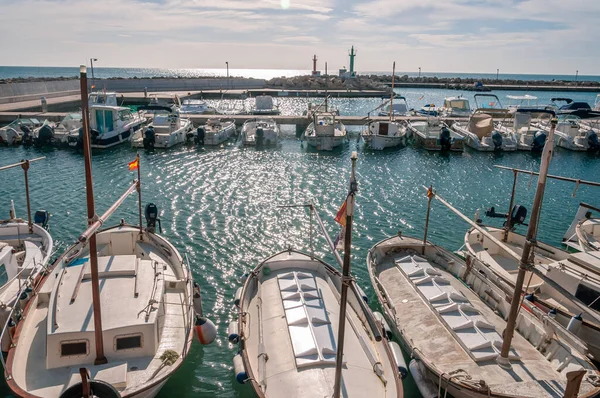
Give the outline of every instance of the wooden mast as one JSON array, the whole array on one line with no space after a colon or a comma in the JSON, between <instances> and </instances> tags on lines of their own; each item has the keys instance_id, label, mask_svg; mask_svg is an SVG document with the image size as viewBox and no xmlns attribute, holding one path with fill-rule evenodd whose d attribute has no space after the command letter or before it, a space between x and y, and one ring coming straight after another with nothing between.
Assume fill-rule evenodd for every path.
<instances>
[{"instance_id":1,"label":"wooden mast","mask_svg":"<svg viewBox=\"0 0 600 398\"><path fill-rule=\"evenodd\" d=\"M519 269L506 328L503 335L503 342L500 356L497 359L498 364L509 369L511 365L508 358L517 318L520 305L520 299L526 272L532 269L530 255L535 244L540 212L546 184L549 166L554 149L554 136L557 120L553 118L551 124L551 128L543 150L537 187L532 207L532 211L520 262Z\"/></svg>"},{"instance_id":2,"label":"wooden mast","mask_svg":"<svg viewBox=\"0 0 600 398\"><path fill-rule=\"evenodd\" d=\"M81 64L80 71L80 84L83 134L83 140L84 158L86 182L86 192L88 223L88 227L94 224L96 218L93 188L91 157L91 144L89 126L87 79L86 66ZM100 298L98 267L96 240L96 233L94 232L89 238L89 245L93 307L96 356L94 363L96 365L107 363L103 348L103 337Z\"/></svg>"},{"instance_id":3,"label":"wooden mast","mask_svg":"<svg viewBox=\"0 0 600 398\"><path fill-rule=\"evenodd\" d=\"M351 249L352 229L355 195L357 191L357 183L355 177L355 173L357 153L353 152L351 157L352 163L352 168L350 180L349 192L346 201L346 222L345 227L344 250L341 291L339 320L338 325L337 352L336 357L336 368L334 390L334 398L339 398L341 393L342 376L343 354L345 330L346 318L346 312L348 288L352 281L350 274L351 265L350 260Z\"/></svg>"}]
</instances>

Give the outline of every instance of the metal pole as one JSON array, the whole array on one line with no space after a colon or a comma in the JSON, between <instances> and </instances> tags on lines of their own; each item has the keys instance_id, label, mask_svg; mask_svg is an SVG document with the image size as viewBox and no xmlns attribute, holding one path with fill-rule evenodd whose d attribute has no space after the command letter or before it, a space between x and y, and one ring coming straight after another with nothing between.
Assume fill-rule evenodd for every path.
<instances>
[{"instance_id":1,"label":"metal pole","mask_svg":"<svg viewBox=\"0 0 600 398\"><path fill-rule=\"evenodd\" d=\"M326 61L325 64L325 112L328 112L328 65Z\"/></svg>"},{"instance_id":2,"label":"metal pole","mask_svg":"<svg viewBox=\"0 0 600 398\"><path fill-rule=\"evenodd\" d=\"M505 229L503 237L503 242L507 242L508 237L510 229L510 225L512 218L512 209L514 205L514 200L515 196L516 188L518 174L516 171L512 171L514 172L514 177L511 195L508 212L508 217L506 222Z\"/></svg>"},{"instance_id":3,"label":"metal pole","mask_svg":"<svg viewBox=\"0 0 600 398\"><path fill-rule=\"evenodd\" d=\"M510 363L508 357L518 314L521 293L526 272L530 270L531 266L529 256L535 244L538 220L544 194L548 170L554 149L554 135L557 121L554 117L551 122L551 128L547 140L545 144L540 167L540 173L532 208L532 212L520 262L519 269L506 328L504 332L502 348L500 356L496 360L501 366L510 367Z\"/></svg>"},{"instance_id":4,"label":"metal pole","mask_svg":"<svg viewBox=\"0 0 600 398\"><path fill-rule=\"evenodd\" d=\"M334 391L334 398L339 398L341 393L342 371L343 352L344 344L348 287L352 282L350 275L351 261L350 263L352 231L352 224L354 208L354 202L357 186L355 175L356 162L357 158L357 153L353 152L351 157L352 163L352 169L351 173L349 193L346 200L346 221L345 230L344 253L341 290L340 309L338 328L337 351L336 358L336 367Z\"/></svg>"},{"instance_id":5,"label":"metal pole","mask_svg":"<svg viewBox=\"0 0 600 398\"><path fill-rule=\"evenodd\" d=\"M432 186L430 186L428 190L427 197L428 195L428 201L426 217L426 221L424 234L423 241L423 247L422 254L425 254L425 249L427 241L428 228L430 215L431 203L432 199L434 196Z\"/></svg>"},{"instance_id":6,"label":"metal pole","mask_svg":"<svg viewBox=\"0 0 600 398\"><path fill-rule=\"evenodd\" d=\"M499 69L497 69L497 77L496 79L498 82L499 78Z\"/></svg>"},{"instance_id":7,"label":"metal pole","mask_svg":"<svg viewBox=\"0 0 600 398\"><path fill-rule=\"evenodd\" d=\"M393 111L393 98L395 94L394 92L394 88L395 66L395 62L394 60L393 65L392 81L391 86L392 92L390 98L390 113L389 118L390 122L392 121Z\"/></svg>"},{"instance_id":8,"label":"metal pole","mask_svg":"<svg viewBox=\"0 0 600 398\"><path fill-rule=\"evenodd\" d=\"M88 215L88 226L92 225L96 219L93 186L91 156L91 144L89 126L87 80L86 68L84 64L80 68L80 79L81 101L83 133L83 139L84 159L86 179L86 191ZM104 355L103 346L103 336L101 312L99 281L97 256L96 237L95 233L90 236L89 242L92 289L96 357L94 363L95 365L108 363Z\"/></svg>"},{"instance_id":9,"label":"metal pole","mask_svg":"<svg viewBox=\"0 0 600 398\"><path fill-rule=\"evenodd\" d=\"M313 223L313 214L314 208L311 204L309 211L310 220L309 237L310 252L311 258L312 259L314 258L313 239L313 233L312 229Z\"/></svg>"},{"instance_id":10,"label":"metal pole","mask_svg":"<svg viewBox=\"0 0 600 398\"><path fill-rule=\"evenodd\" d=\"M229 90L230 87L229 70L229 68L228 61L227 63L226 61L227 77L227 86Z\"/></svg>"},{"instance_id":11,"label":"metal pole","mask_svg":"<svg viewBox=\"0 0 600 398\"><path fill-rule=\"evenodd\" d=\"M20 166L22 166L27 162L31 163L37 161L47 158L44 156L42 157L36 158L29 160L23 160L20 162L13 164L5 166L0 167L0 171L2 171Z\"/></svg>"},{"instance_id":12,"label":"metal pole","mask_svg":"<svg viewBox=\"0 0 600 398\"><path fill-rule=\"evenodd\" d=\"M143 231L142 210L142 204L141 183L140 158L139 154L139 152L136 156L137 170L138 177L137 186L138 196L139 218L140 238L143 242Z\"/></svg>"},{"instance_id":13,"label":"metal pole","mask_svg":"<svg viewBox=\"0 0 600 398\"><path fill-rule=\"evenodd\" d=\"M565 177L561 176L557 176L548 174L547 177L548 178L554 179L562 181L573 182L577 183L581 185L587 185L591 186L600 187L600 182L588 181ZM537 172L508 167L504 166L496 165L494 167L520 173L534 175L539 175L539 173Z\"/></svg>"},{"instance_id":14,"label":"metal pole","mask_svg":"<svg viewBox=\"0 0 600 398\"><path fill-rule=\"evenodd\" d=\"M32 221L31 216L30 196L29 193L28 172L30 165L30 164L29 160L22 160L21 166L24 171L25 186L26 192L26 200L28 217L28 221L29 233L33 233Z\"/></svg>"},{"instance_id":15,"label":"metal pole","mask_svg":"<svg viewBox=\"0 0 600 398\"><path fill-rule=\"evenodd\" d=\"M419 67L419 72L418 76L420 79L421 75L421 67Z\"/></svg>"}]
</instances>

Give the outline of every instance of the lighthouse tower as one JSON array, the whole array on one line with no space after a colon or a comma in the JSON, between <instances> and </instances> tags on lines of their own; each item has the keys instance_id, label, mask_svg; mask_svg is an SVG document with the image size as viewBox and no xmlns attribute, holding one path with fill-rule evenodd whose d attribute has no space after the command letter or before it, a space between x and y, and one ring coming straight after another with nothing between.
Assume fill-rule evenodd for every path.
<instances>
[{"instance_id":1,"label":"lighthouse tower","mask_svg":"<svg viewBox=\"0 0 600 398\"><path fill-rule=\"evenodd\" d=\"M356 73L354 69L354 59L356 56L356 50L355 52L353 45L349 53L350 61L350 67L349 65L350 70L349 71L350 77L355 77L356 75Z\"/></svg>"},{"instance_id":2,"label":"lighthouse tower","mask_svg":"<svg viewBox=\"0 0 600 398\"><path fill-rule=\"evenodd\" d=\"M312 61L313 59L313 65L312 76L320 76L320 71L317 71L317 57L318 56L314 55Z\"/></svg>"}]
</instances>

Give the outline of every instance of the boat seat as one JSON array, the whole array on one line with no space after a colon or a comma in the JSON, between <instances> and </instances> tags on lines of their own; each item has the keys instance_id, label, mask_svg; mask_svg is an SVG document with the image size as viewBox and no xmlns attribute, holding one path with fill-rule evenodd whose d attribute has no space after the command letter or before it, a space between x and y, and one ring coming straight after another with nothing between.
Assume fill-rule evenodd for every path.
<instances>
[{"instance_id":1,"label":"boat seat","mask_svg":"<svg viewBox=\"0 0 600 398\"><path fill-rule=\"evenodd\" d=\"M470 119L468 128L472 132L480 139L484 137L488 136L492 133L493 129L493 119L491 115L487 114L474 114Z\"/></svg>"},{"instance_id":2,"label":"boat seat","mask_svg":"<svg viewBox=\"0 0 600 398\"><path fill-rule=\"evenodd\" d=\"M25 258L20 268L20 269L24 269L29 268L33 270L36 266L41 264L44 257L40 247L35 243L28 241L24 241L25 251ZM26 277L25 273L28 272L24 272L21 277Z\"/></svg>"},{"instance_id":3,"label":"boat seat","mask_svg":"<svg viewBox=\"0 0 600 398\"><path fill-rule=\"evenodd\" d=\"M462 294L435 268L424 258L417 255L403 257L395 260L396 268L405 275L432 310L436 313L448 330L456 337L457 341L475 362L479 362L494 359L499 355L502 343L502 338L495 328L470 302L467 297ZM520 359L515 350L511 346L510 359Z\"/></svg>"},{"instance_id":4,"label":"boat seat","mask_svg":"<svg viewBox=\"0 0 600 398\"><path fill-rule=\"evenodd\" d=\"M124 277L135 276L135 272L136 264L138 260L136 256L132 254L133 255L103 256L98 256L98 272L99 278L116 277ZM91 279L91 266L88 258L86 258L85 266L86 270L84 271L83 280Z\"/></svg>"}]
</instances>

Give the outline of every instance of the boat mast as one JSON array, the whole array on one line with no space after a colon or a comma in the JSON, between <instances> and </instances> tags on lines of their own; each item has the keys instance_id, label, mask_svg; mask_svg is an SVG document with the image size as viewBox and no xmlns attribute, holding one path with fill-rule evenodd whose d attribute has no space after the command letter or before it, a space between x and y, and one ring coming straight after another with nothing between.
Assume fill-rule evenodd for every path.
<instances>
[{"instance_id":1,"label":"boat mast","mask_svg":"<svg viewBox=\"0 0 600 398\"><path fill-rule=\"evenodd\" d=\"M352 168L348 195L346 199L346 219L344 245L344 252L341 289L340 308L338 327L337 352L336 357L336 367L334 391L334 398L339 398L341 393L342 371L344 342L346 318L346 312L348 288L352 281L350 274L351 263L350 262L352 231L352 224L354 209L354 205L355 195L357 191L357 184L355 176L357 153L353 152L351 156L352 164Z\"/></svg>"},{"instance_id":2,"label":"boat mast","mask_svg":"<svg viewBox=\"0 0 600 398\"><path fill-rule=\"evenodd\" d=\"M325 62L325 112L328 112L328 71L327 62Z\"/></svg>"},{"instance_id":3,"label":"boat mast","mask_svg":"<svg viewBox=\"0 0 600 398\"><path fill-rule=\"evenodd\" d=\"M501 353L497 360L500 365L507 368L511 366L508 358L517 318L520 305L520 300L526 272L531 270L532 266L530 259L530 255L535 245L540 212L547 180L548 170L554 149L554 135L557 121L554 117L551 122L551 128L543 150L537 187L532 207L532 211L520 262L519 269L506 328L504 332Z\"/></svg>"},{"instance_id":4,"label":"boat mast","mask_svg":"<svg viewBox=\"0 0 600 398\"><path fill-rule=\"evenodd\" d=\"M390 111L389 118L390 122L392 122L393 112L393 98L395 94L394 92L394 88L395 68L395 62L394 60L393 65L392 79L391 88L392 92L390 98Z\"/></svg>"},{"instance_id":5,"label":"boat mast","mask_svg":"<svg viewBox=\"0 0 600 398\"><path fill-rule=\"evenodd\" d=\"M80 65L80 82L81 102L82 118L83 140L84 158L86 181L86 191L88 222L88 227L94 224L96 218L93 188L91 157L91 144L89 126L87 80L86 65ZM96 241L96 233L94 232L89 238L90 265L91 271L92 291L94 322L94 327L96 351L95 365L103 364L107 363L103 348L103 337L101 313L99 281L97 252Z\"/></svg>"}]
</instances>

